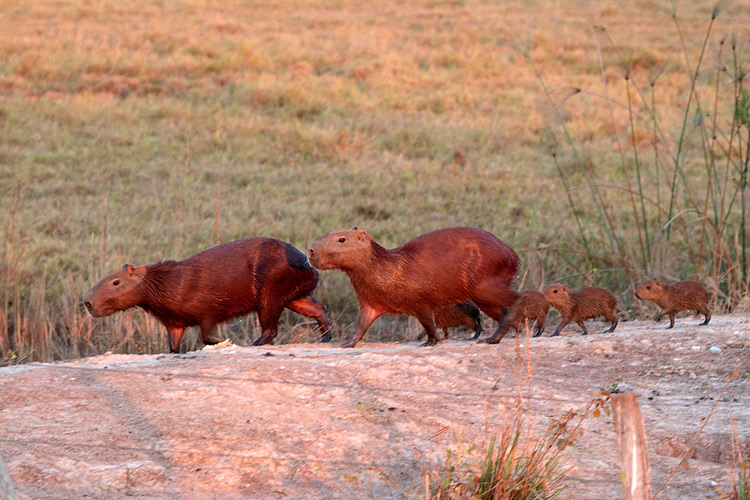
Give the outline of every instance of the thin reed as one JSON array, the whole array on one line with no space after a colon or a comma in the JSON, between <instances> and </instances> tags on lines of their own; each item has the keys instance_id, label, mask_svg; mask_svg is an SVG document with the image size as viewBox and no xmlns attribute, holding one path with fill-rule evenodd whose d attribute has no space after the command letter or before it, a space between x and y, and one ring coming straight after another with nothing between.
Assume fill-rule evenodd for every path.
<instances>
[{"instance_id":1,"label":"thin reed","mask_svg":"<svg viewBox=\"0 0 750 500\"><path fill-rule=\"evenodd\" d=\"M730 312L750 291L750 270L747 259L748 177L750 162L750 93L744 83L750 67L746 46L732 33L715 34L714 26L721 11L717 3L705 19L705 30L697 55L688 48L676 7L671 13L676 44L674 51L681 54L684 78L681 85L672 78L667 86L658 84L668 62L644 72L626 51L620 50L609 31L602 26L593 27L603 88L577 88L562 95L549 90L530 53L524 54L538 78L554 111L550 134L554 145L551 159L566 190L569 210L575 217L582 254L589 268L617 268L616 276L602 276L599 281L627 292L623 298L630 304L638 281L653 275L673 279L693 278L707 283L715 296L717 306ZM585 141L575 139L569 120L574 100L586 98L583 108L605 104L620 171L618 184L598 180L609 168L605 163L588 164ZM680 94L683 102L681 113L659 108L658 91ZM587 201L579 199L586 192L599 217L585 217L580 214Z\"/></svg>"}]
</instances>

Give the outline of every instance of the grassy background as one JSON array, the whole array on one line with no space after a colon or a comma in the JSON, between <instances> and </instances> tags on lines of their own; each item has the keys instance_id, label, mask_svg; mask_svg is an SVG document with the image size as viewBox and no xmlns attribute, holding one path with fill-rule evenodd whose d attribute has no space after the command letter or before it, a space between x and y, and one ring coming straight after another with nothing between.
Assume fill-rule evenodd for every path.
<instances>
[{"instance_id":1,"label":"grassy background","mask_svg":"<svg viewBox=\"0 0 750 500\"><path fill-rule=\"evenodd\" d=\"M629 111L618 106L612 113L597 92L627 103L626 74L650 96L649 82L658 77L652 97L667 142L676 142L690 95L691 77L715 6L707 1L678 6L676 25L670 4L650 1L595 3L579 1L511 2L445 0L363 2L302 0L290 2L102 1L8 0L0 11L0 183L1 208L0 349L6 360L76 357L112 349L124 352L164 351L167 343L161 326L137 311L93 322L82 312L81 297L98 279L124 265L185 258L218 242L263 235L284 239L304 250L312 240L331 231L358 224L386 246L395 246L432 229L465 224L491 231L514 247L523 260L522 288L537 288L555 281L610 286L620 297L624 314L633 314L632 283L648 274L671 278L712 279L689 243L696 228L687 227L684 238L656 238L654 254L644 265L629 248L637 246L639 225L663 226L670 218L663 210L650 210L639 224L620 189L602 189L601 200L611 217L627 261L616 256L611 242L594 236L586 251L574 216L602 232L600 214L585 188L569 190L577 205L569 203L558 169L563 169L571 186L589 183L625 187L635 152L653 161L642 176L650 200L669 198L670 188L653 159L655 149L647 128L628 134ZM712 28L702 71L694 81L702 102L729 124L731 92L712 102L721 62L717 49L731 31L747 54L750 11L746 2L727 2ZM327 304L342 336L356 316L356 301L343 274L327 271L315 296ZM684 171L698 187L711 175L701 163L700 133L689 136ZM300 316L287 314L279 340L305 340L311 334ZM379 320L368 338L405 335L401 320ZM252 318L225 327L242 343L256 336ZM554 110L560 112L575 149L567 148ZM624 170L617 141L631 147ZM594 26L607 28L598 51ZM729 308L739 300L720 293ZM642 102L630 108L644 114ZM571 96L571 86L585 91ZM407 336L418 330L412 321Z\"/></svg>"}]
</instances>

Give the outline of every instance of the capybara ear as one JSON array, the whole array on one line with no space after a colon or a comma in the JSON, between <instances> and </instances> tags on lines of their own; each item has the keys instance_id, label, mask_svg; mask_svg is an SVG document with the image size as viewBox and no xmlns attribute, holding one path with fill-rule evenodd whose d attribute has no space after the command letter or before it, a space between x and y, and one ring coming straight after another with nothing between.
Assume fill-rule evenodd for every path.
<instances>
[{"instance_id":1,"label":"capybara ear","mask_svg":"<svg viewBox=\"0 0 750 500\"><path fill-rule=\"evenodd\" d=\"M128 273L128 275L132 277L135 273L136 270L135 267L129 264L126 264L123 268L123 269L127 269Z\"/></svg>"},{"instance_id":2,"label":"capybara ear","mask_svg":"<svg viewBox=\"0 0 750 500\"><path fill-rule=\"evenodd\" d=\"M355 231L355 236L356 236L358 240L362 240L363 238L366 234L363 228L353 228L356 232Z\"/></svg>"},{"instance_id":3,"label":"capybara ear","mask_svg":"<svg viewBox=\"0 0 750 500\"><path fill-rule=\"evenodd\" d=\"M659 280L658 278L654 280L657 285L661 285L661 283L660 278Z\"/></svg>"},{"instance_id":4,"label":"capybara ear","mask_svg":"<svg viewBox=\"0 0 750 500\"><path fill-rule=\"evenodd\" d=\"M563 287L561 287L565 290L568 290L568 286L567 284L563 284Z\"/></svg>"}]
</instances>

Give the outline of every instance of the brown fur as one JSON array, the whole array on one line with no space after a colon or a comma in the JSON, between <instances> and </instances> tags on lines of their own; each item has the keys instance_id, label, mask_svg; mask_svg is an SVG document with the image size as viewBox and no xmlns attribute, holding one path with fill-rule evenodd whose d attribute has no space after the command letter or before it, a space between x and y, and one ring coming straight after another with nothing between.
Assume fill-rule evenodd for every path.
<instances>
[{"instance_id":1,"label":"brown fur","mask_svg":"<svg viewBox=\"0 0 750 500\"><path fill-rule=\"evenodd\" d=\"M178 352L184 331L187 327L199 326L204 344L214 344L221 340L213 335L216 325L257 310L262 332L255 345L271 342L277 333L279 317L285 307L318 321L323 340L330 340L329 326L325 307L310 296L318 281L318 272L309 265L304 255L290 244L271 238L250 238L213 247L180 262L164 261L147 266L124 265L123 269L103 279L86 294L84 301L86 308L93 317L101 317L138 306L155 316L168 330L170 352Z\"/></svg>"},{"instance_id":2,"label":"brown fur","mask_svg":"<svg viewBox=\"0 0 750 500\"><path fill-rule=\"evenodd\" d=\"M540 336L544 330L546 317L549 310L549 304L543 293L535 290L522 291L518 300L509 308L507 321L505 321L503 327L498 335L502 339L512 327L519 334L528 319L530 324L536 320L536 325L534 337Z\"/></svg>"},{"instance_id":3,"label":"brown fur","mask_svg":"<svg viewBox=\"0 0 750 500\"><path fill-rule=\"evenodd\" d=\"M434 320L436 329L442 329L444 333L444 340L449 338L448 328L464 326L475 331L474 336L470 339L477 339L481 334L482 330L480 312L477 306L472 301L467 302L438 307L433 313ZM417 337L419 341L427 334L426 329Z\"/></svg>"},{"instance_id":4,"label":"brown fur","mask_svg":"<svg viewBox=\"0 0 750 500\"><path fill-rule=\"evenodd\" d=\"M433 313L438 307L472 300L487 315L499 321L503 318L504 310L516 300L519 295L510 288L519 266L518 256L509 246L490 233L478 229L460 227L438 230L418 237L402 246L389 250L376 243L364 230L355 228L330 234L315 241L308 251L310 262L319 269L340 269L350 277L360 307L356 333L343 347L353 347L359 341L375 319L384 314L404 314L416 317L425 329L428 337L426 345L433 345L437 343Z\"/></svg>"},{"instance_id":5,"label":"brown fur","mask_svg":"<svg viewBox=\"0 0 750 500\"><path fill-rule=\"evenodd\" d=\"M618 323L615 313L617 301L611 292L601 287L587 287L577 291L571 291L567 285L553 284L545 288L544 295L550 305L559 311L562 317L561 322L551 336L556 336L571 321L576 322L583 330L583 336L588 333L584 325L584 321L602 316L611 322L611 327L604 332L613 332Z\"/></svg>"},{"instance_id":6,"label":"brown fur","mask_svg":"<svg viewBox=\"0 0 750 500\"><path fill-rule=\"evenodd\" d=\"M701 283L693 280L680 281L672 285L662 284L658 279L643 284L636 293L636 297L641 300L650 300L657 304L662 310L658 317L657 322L663 314L669 315L670 321L669 329L673 327L676 313L685 310L696 310L705 316L705 320L700 325L708 325L711 315L708 305L711 295Z\"/></svg>"}]
</instances>

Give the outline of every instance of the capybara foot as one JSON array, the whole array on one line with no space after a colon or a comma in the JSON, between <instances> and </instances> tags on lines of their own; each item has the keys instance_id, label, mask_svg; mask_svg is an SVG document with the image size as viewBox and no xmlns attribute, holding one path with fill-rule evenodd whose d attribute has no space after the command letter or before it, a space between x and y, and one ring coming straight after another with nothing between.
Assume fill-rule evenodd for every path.
<instances>
[{"instance_id":1,"label":"capybara foot","mask_svg":"<svg viewBox=\"0 0 750 500\"><path fill-rule=\"evenodd\" d=\"M581 334L583 337L583 335L587 335L588 333L587 331L583 331Z\"/></svg>"},{"instance_id":2,"label":"capybara foot","mask_svg":"<svg viewBox=\"0 0 750 500\"><path fill-rule=\"evenodd\" d=\"M476 332L473 336L466 340L474 340L478 339L481 333L482 332Z\"/></svg>"},{"instance_id":3,"label":"capybara foot","mask_svg":"<svg viewBox=\"0 0 750 500\"><path fill-rule=\"evenodd\" d=\"M705 319L700 325L708 325L711 318L711 313L709 312Z\"/></svg>"},{"instance_id":4,"label":"capybara foot","mask_svg":"<svg viewBox=\"0 0 750 500\"><path fill-rule=\"evenodd\" d=\"M251 345L256 346L261 346L267 343L268 343L265 336L263 335L262 335Z\"/></svg>"},{"instance_id":5,"label":"capybara foot","mask_svg":"<svg viewBox=\"0 0 750 500\"><path fill-rule=\"evenodd\" d=\"M495 336L493 336L486 339L479 341L480 343L493 344L498 344L500 341L500 339Z\"/></svg>"},{"instance_id":6,"label":"capybara foot","mask_svg":"<svg viewBox=\"0 0 750 500\"><path fill-rule=\"evenodd\" d=\"M429 339L428 337L428 340L419 346L421 347L434 346L438 344L438 340L436 339Z\"/></svg>"},{"instance_id":7,"label":"capybara foot","mask_svg":"<svg viewBox=\"0 0 750 500\"><path fill-rule=\"evenodd\" d=\"M356 343L356 341L354 341L350 340L340 345L339 347L344 348L351 348L355 347Z\"/></svg>"},{"instance_id":8,"label":"capybara foot","mask_svg":"<svg viewBox=\"0 0 750 500\"><path fill-rule=\"evenodd\" d=\"M320 343L326 343L331 341L332 340L332 336L329 330L324 334L323 334L319 340Z\"/></svg>"},{"instance_id":9,"label":"capybara foot","mask_svg":"<svg viewBox=\"0 0 750 500\"><path fill-rule=\"evenodd\" d=\"M538 331L531 337L537 338L535 337L540 337L542 335L542 331Z\"/></svg>"}]
</instances>

